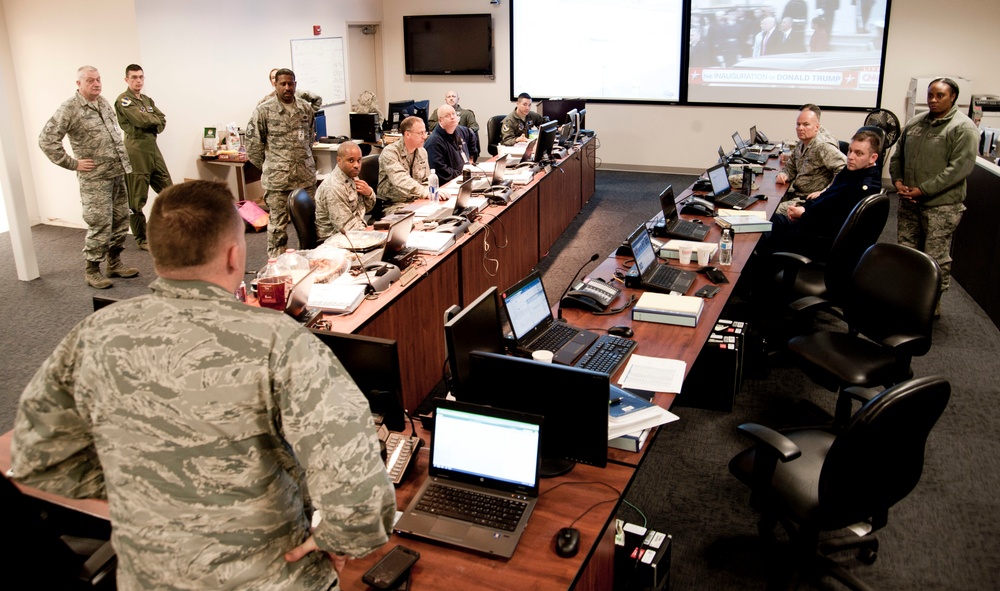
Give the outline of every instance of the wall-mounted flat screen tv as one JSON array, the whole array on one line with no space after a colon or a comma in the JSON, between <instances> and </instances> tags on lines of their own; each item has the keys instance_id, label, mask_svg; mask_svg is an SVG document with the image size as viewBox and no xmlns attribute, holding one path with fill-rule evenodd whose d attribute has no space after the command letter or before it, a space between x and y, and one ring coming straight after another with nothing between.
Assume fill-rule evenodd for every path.
<instances>
[{"instance_id":1,"label":"wall-mounted flat screen tv","mask_svg":"<svg viewBox=\"0 0 1000 591\"><path fill-rule=\"evenodd\" d=\"M463 14L459 15L424 15L403 17L405 68L406 75L493 75L493 39L492 18L490 14Z\"/></svg>"}]
</instances>

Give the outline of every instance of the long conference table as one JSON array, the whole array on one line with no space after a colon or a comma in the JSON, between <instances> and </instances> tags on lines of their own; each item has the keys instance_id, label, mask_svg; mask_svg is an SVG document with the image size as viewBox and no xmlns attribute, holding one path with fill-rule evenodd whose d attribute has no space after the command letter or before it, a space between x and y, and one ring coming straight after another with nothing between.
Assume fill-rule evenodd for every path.
<instances>
[{"instance_id":1,"label":"long conference table","mask_svg":"<svg viewBox=\"0 0 1000 591\"><path fill-rule=\"evenodd\" d=\"M540 499L512 559L502 560L394 534L386 545L362 559L350 560L341 575L341 587L346 590L367 589L360 576L398 543L416 550L422 555L411 571L411 584L424 589L474 588L479 589L504 589L517 588L599 590L611 589L614 581L615 516L623 496L646 456L652 437L638 453L609 448L609 463L604 469L578 464L569 474L543 481ZM505 289L526 274L559 235L542 229L555 219L542 217L542 211L552 214L555 201L577 213L593 192L593 151L584 146L561 163L566 174L549 172L523 188L516 200L506 207L485 210L504 223L492 232L508 232L511 250L491 255L500 259L500 271L490 276L480 263L484 230L460 239L453 249L427 260L422 278L405 286L395 285L376 301L366 301L353 315L335 319L334 330L398 339L402 369L410 362L433 371L407 371L409 388L418 388L424 379L436 383L444 355L440 312L455 302L467 303L493 284ZM733 264L722 268L730 281L706 304L696 328L632 321L630 312L600 317L582 310L565 309L562 314L571 324L596 330L616 325L632 326L639 354L683 360L689 371L719 317L760 235L755 233L735 235ZM399 510L406 507L427 475L428 449L423 446L396 493ZM773 170L757 176L757 192L770 196L752 207L773 214L786 188L775 184ZM553 544L557 531L573 523L581 533L580 551L574 558L557 558ZM29 493L107 519L107 505L102 501L74 501L21 486ZM589 276L613 281L614 270L628 268L631 258L610 255ZM10 432L0 437L0 470L10 468ZM674 397L673 393L655 393L655 403L669 409ZM705 242L718 241L722 231L707 217L704 221L712 229ZM642 291L624 287L613 308ZM427 390L410 390L408 409L421 402L414 397ZM710 282L700 274L689 293ZM678 202L691 194L690 188L679 194ZM431 435L417 428L426 442ZM515 244L515 236L528 243ZM617 383L621 370L611 378ZM622 228L623 237L632 229ZM686 268L696 270L694 262Z\"/></svg>"}]
</instances>

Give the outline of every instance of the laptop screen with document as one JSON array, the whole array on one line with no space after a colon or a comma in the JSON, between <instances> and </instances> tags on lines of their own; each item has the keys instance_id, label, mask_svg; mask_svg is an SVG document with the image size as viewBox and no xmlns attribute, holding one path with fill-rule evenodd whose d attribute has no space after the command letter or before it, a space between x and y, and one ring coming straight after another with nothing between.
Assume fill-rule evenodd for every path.
<instances>
[{"instance_id":1,"label":"laptop screen with document","mask_svg":"<svg viewBox=\"0 0 1000 591\"><path fill-rule=\"evenodd\" d=\"M633 254L640 276L644 276L646 272L656 261L656 256L653 250L650 238L644 227L640 227L633 235L630 240L630 244Z\"/></svg>"},{"instance_id":2,"label":"laptop screen with document","mask_svg":"<svg viewBox=\"0 0 1000 591\"><path fill-rule=\"evenodd\" d=\"M551 312L540 276L536 274L527 283L507 292L503 295L504 305L508 315L515 338L520 340L538 325L547 319L551 318Z\"/></svg>"}]
</instances>

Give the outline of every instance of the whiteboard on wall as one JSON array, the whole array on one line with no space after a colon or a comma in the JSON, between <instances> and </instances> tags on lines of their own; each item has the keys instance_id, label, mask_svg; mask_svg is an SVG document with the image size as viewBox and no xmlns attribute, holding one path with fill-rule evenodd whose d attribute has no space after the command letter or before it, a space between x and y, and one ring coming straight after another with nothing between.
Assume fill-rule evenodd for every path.
<instances>
[{"instance_id":1,"label":"whiteboard on wall","mask_svg":"<svg viewBox=\"0 0 1000 591\"><path fill-rule=\"evenodd\" d=\"M338 37L321 38L291 39L291 57L292 69L295 73L298 91L308 91L321 97L324 106L346 102L345 70L343 37Z\"/></svg>"}]
</instances>

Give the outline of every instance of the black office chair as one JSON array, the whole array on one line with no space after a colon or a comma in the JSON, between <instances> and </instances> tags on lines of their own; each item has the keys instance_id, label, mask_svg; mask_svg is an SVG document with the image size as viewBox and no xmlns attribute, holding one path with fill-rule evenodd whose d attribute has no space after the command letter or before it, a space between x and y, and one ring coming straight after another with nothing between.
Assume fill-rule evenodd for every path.
<instances>
[{"instance_id":1,"label":"black office chair","mask_svg":"<svg viewBox=\"0 0 1000 591\"><path fill-rule=\"evenodd\" d=\"M487 149L489 154L495 156L499 154L498 146L501 140L501 130L502 122L506 116L504 115L497 115L490 118L487 122L488 145Z\"/></svg>"},{"instance_id":2,"label":"black office chair","mask_svg":"<svg viewBox=\"0 0 1000 591\"><path fill-rule=\"evenodd\" d=\"M843 312L849 328L849 333L822 331L795 337L788 341L788 349L808 376L816 383L839 394L835 414L835 424L846 424L852 410L852 397L864 401L867 396L863 388L888 387L910 378L913 374L910 366L912 357L926 354L931 347L933 314L939 293L940 270L934 259L915 249L895 244L877 243L864 253L852 275L843 299Z\"/></svg>"},{"instance_id":3,"label":"black office chair","mask_svg":"<svg viewBox=\"0 0 1000 591\"><path fill-rule=\"evenodd\" d=\"M842 153L846 156L849 151L850 142L843 140L838 140L839 148Z\"/></svg>"},{"instance_id":4,"label":"black office chair","mask_svg":"<svg viewBox=\"0 0 1000 591\"><path fill-rule=\"evenodd\" d=\"M762 515L757 529L765 541L774 542L774 529L779 522L787 532L794 549L789 570L803 569L791 575L787 588L794 589L803 576L816 579L828 574L851 589L868 590L866 585L827 555L857 548L860 562L871 565L877 557L878 541L873 533L887 524L889 509L912 492L921 477L928 434L943 412L950 398L950 384L941 377L926 377L907 381L883 391L862 406L842 431L807 429L779 432L757 424L739 425L739 431L754 441L755 445L734 457L729 464L730 472L751 489L750 506ZM840 539L822 535L827 532L836 532L855 524L867 524L871 531L862 537L851 533Z\"/></svg>"},{"instance_id":5,"label":"black office chair","mask_svg":"<svg viewBox=\"0 0 1000 591\"><path fill-rule=\"evenodd\" d=\"M289 195L288 212L290 218L298 236L300 250L309 250L315 248L319 244L315 221L315 203L311 196L303 189L296 189Z\"/></svg>"},{"instance_id":6,"label":"black office chair","mask_svg":"<svg viewBox=\"0 0 1000 591\"><path fill-rule=\"evenodd\" d=\"M0 502L5 510L5 527L10 545L4 552L9 565L16 565L17 570L6 575L13 580L22 580L23 588L69 590L114 590L116 586L114 573L117 565L117 557L110 541L110 523L30 497L22 492L4 475L0 480Z\"/></svg>"},{"instance_id":7,"label":"black office chair","mask_svg":"<svg viewBox=\"0 0 1000 591\"><path fill-rule=\"evenodd\" d=\"M377 189L379 177L379 154L370 154L362 158L361 169L359 178L367 183L376 193L376 203L366 217L370 224L379 220L384 216L384 208L387 201L377 196Z\"/></svg>"},{"instance_id":8,"label":"black office chair","mask_svg":"<svg viewBox=\"0 0 1000 591\"><path fill-rule=\"evenodd\" d=\"M769 259L778 292L771 300L783 306L787 303L788 309L799 316L819 310L832 312L839 317L844 293L854 270L865 251L877 242L888 218L891 203L885 191L863 198L850 213L832 243L829 253L826 257L809 258L798 253L782 252L773 253Z\"/></svg>"}]
</instances>

